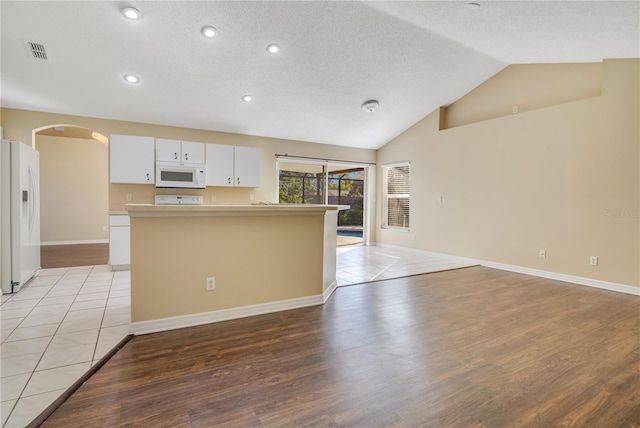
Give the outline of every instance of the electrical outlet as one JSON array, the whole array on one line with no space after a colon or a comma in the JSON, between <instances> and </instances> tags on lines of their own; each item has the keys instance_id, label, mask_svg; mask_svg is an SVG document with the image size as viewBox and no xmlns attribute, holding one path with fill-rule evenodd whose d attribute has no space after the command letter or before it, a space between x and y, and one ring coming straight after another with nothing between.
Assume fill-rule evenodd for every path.
<instances>
[{"instance_id":1,"label":"electrical outlet","mask_svg":"<svg viewBox=\"0 0 640 428\"><path fill-rule=\"evenodd\" d=\"M542 258L546 258L546 250L542 249L540 250L539 251L539 257Z\"/></svg>"},{"instance_id":2,"label":"electrical outlet","mask_svg":"<svg viewBox=\"0 0 640 428\"><path fill-rule=\"evenodd\" d=\"M411 240L414 241L416 240L416 236L415 234L411 234Z\"/></svg>"},{"instance_id":3,"label":"electrical outlet","mask_svg":"<svg viewBox=\"0 0 640 428\"><path fill-rule=\"evenodd\" d=\"M215 290L215 277L210 277L206 279L206 289L207 291L211 291Z\"/></svg>"},{"instance_id":4,"label":"electrical outlet","mask_svg":"<svg viewBox=\"0 0 640 428\"><path fill-rule=\"evenodd\" d=\"M254 194L252 192L250 195L250 199L252 202L255 198Z\"/></svg>"},{"instance_id":5,"label":"electrical outlet","mask_svg":"<svg viewBox=\"0 0 640 428\"><path fill-rule=\"evenodd\" d=\"M598 257L596 256L590 256L590 265L593 266L597 266L598 264Z\"/></svg>"},{"instance_id":6,"label":"electrical outlet","mask_svg":"<svg viewBox=\"0 0 640 428\"><path fill-rule=\"evenodd\" d=\"M126 194L126 201L132 201L132 194Z\"/></svg>"},{"instance_id":7,"label":"electrical outlet","mask_svg":"<svg viewBox=\"0 0 640 428\"><path fill-rule=\"evenodd\" d=\"M516 105L512 107L512 112L513 114L517 114L519 111L519 107Z\"/></svg>"},{"instance_id":8,"label":"electrical outlet","mask_svg":"<svg viewBox=\"0 0 640 428\"><path fill-rule=\"evenodd\" d=\"M211 195L210 199L212 203L216 202L217 199L215 195Z\"/></svg>"}]
</instances>

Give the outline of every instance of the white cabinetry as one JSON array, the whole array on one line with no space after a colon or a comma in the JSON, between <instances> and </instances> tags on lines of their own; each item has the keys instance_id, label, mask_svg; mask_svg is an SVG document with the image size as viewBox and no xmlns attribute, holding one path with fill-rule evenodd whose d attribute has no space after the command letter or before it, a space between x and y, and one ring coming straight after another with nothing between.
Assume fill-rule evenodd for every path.
<instances>
[{"instance_id":1,"label":"white cabinetry","mask_svg":"<svg viewBox=\"0 0 640 428\"><path fill-rule=\"evenodd\" d=\"M110 183L155 184L154 138L152 137L117 135L112 134L109 141L110 157Z\"/></svg>"},{"instance_id":2,"label":"white cabinetry","mask_svg":"<svg viewBox=\"0 0 640 428\"><path fill-rule=\"evenodd\" d=\"M260 187L260 149L249 147L237 147L225 145L207 144L206 149L206 170L207 178L206 182L207 186L246 187Z\"/></svg>"},{"instance_id":3,"label":"white cabinetry","mask_svg":"<svg viewBox=\"0 0 640 428\"><path fill-rule=\"evenodd\" d=\"M119 270L128 269L130 266L130 219L128 215L111 215L109 218L110 229L109 252L109 263L112 267L113 270Z\"/></svg>"},{"instance_id":4,"label":"white cabinetry","mask_svg":"<svg viewBox=\"0 0 640 428\"><path fill-rule=\"evenodd\" d=\"M155 152L156 160L159 161L174 162L205 163L205 144L201 143L166 139L161 139L155 138Z\"/></svg>"},{"instance_id":5,"label":"white cabinetry","mask_svg":"<svg viewBox=\"0 0 640 428\"><path fill-rule=\"evenodd\" d=\"M240 147L236 146L234 152L234 186L253 187L260 187L260 149L249 147Z\"/></svg>"},{"instance_id":6,"label":"white cabinetry","mask_svg":"<svg viewBox=\"0 0 640 428\"><path fill-rule=\"evenodd\" d=\"M233 162L234 154L234 146L211 144L206 145L206 182L207 186L233 186L234 168Z\"/></svg>"}]
</instances>

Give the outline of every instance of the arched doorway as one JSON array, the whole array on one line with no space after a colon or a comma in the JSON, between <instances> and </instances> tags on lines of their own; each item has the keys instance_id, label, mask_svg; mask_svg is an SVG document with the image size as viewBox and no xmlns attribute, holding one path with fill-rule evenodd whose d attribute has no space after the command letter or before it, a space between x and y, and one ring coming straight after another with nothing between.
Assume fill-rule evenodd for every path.
<instances>
[{"instance_id":1,"label":"arched doorway","mask_svg":"<svg viewBox=\"0 0 640 428\"><path fill-rule=\"evenodd\" d=\"M40 151L41 237L41 263L43 268L108 264L108 147L105 139L91 130L83 127L66 124L55 124L41 127L33 130L33 147Z\"/></svg>"}]
</instances>

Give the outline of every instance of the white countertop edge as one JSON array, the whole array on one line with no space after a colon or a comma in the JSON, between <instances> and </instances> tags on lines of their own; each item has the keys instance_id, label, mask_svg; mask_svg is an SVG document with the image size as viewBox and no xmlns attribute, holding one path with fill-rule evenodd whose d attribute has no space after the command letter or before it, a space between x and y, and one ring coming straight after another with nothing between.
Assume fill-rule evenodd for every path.
<instances>
[{"instance_id":1,"label":"white countertop edge","mask_svg":"<svg viewBox=\"0 0 640 428\"><path fill-rule=\"evenodd\" d=\"M132 217L207 216L256 216L279 215L323 215L328 211L336 211L349 208L342 205L318 205L304 204L280 205L276 204L268 205L257 204L253 205L163 205L141 204L127 204L125 207L126 212Z\"/></svg>"}]
</instances>

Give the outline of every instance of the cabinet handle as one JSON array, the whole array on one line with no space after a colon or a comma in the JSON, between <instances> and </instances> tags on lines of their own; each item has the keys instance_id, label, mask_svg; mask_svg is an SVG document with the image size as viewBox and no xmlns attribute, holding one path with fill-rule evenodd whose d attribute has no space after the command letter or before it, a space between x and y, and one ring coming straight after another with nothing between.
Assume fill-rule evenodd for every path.
<instances>
[{"instance_id":1,"label":"cabinet handle","mask_svg":"<svg viewBox=\"0 0 640 428\"><path fill-rule=\"evenodd\" d=\"M150 174L148 173L146 174L147 180L148 181L150 181Z\"/></svg>"},{"instance_id":2,"label":"cabinet handle","mask_svg":"<svg viewBox=\"0 0 640 428\"><path fill-rule=\"evenodd\" d=\"M185 153L185 160L188 161L188 155L189 154Z\"/></svg>"},{"instance_id":3,"label":"cabinet handle","mask_svg":"<svg viewBox=\"0 0 640 428\"><path fill-rule=\"evenodd\" d=\"M229 176L228 180L228 184L232 184L231 179Z\"/></svg>"},{"instance_id":4,"label":"cabinet handle","mask_svg":"<svg viewBox=\"0 0 640 428\"><path fill-rule=\"evenodd\" d=\"M177 153L174 153L174 160L177 160L178 158Z\"/></svg>"}]
</instances>

